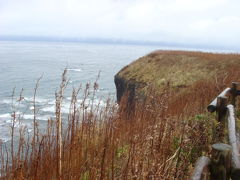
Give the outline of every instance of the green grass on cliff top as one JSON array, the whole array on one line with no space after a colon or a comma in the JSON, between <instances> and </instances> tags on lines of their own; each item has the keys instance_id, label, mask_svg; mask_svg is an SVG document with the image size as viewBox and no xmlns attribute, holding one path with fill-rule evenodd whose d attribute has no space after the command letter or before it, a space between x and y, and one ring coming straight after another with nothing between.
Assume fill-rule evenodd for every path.
<instances>
[{"instance_id":1,"label":"green grass on cliff top","mask_svg":"<svg viewBox=\"0 0 240 180\"><path fill-rule=\"evenodd\" d=\"M122 69L117 75L129 81L146 84L146 85L151 84L157 87L159 87L167 83L170 83L172 87L186 87L191 84L200 80L212 78L218 73L224 73L224 70L229 67L240 67L240 54L219 54L198 52L182 51L155 51L155 52L140 58Z\"/></svg>"}]
</instances>

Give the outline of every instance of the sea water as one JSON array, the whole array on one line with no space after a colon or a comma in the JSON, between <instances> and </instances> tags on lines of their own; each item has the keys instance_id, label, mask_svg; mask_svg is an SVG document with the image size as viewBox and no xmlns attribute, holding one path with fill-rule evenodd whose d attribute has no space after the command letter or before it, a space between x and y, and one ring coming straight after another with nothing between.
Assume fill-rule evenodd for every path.
<instances>
[{"instance_id":1,"label":"sea water","mask_svg":"<svg viewBox=\"0 0 240 180\"><path fill-rule=\"evenodd\" d=\"M96 103L104 104L107 97L115 98L115 94L114 75L122 68L134 60L154 50L159 49L155 46L120 45L112 44L97 44L81 43L59 42L48 42L0 41L0 141L8 141L10 138L10 129L12 122L12 114L14 110L22 122L17 122L15 126L26 126L30 132L32 128L33 110L33 100L34 90L37 80L41 77L35 101L38 109L37 120L42 124L46 123L49 118L54 115L55 109L55 93L58 89L61 82L61 76L65 68L67 68L68 87L65 91L64 96L64 103L62 109L62 113L68 113L71 97L72 88L78 88L81 84L83 87L87 83L93 84L96 80L100 71L100 77L98 81L99 88L96 94ZM18 100L22 91L21 101Z\"/></svg>"}]
</instances>

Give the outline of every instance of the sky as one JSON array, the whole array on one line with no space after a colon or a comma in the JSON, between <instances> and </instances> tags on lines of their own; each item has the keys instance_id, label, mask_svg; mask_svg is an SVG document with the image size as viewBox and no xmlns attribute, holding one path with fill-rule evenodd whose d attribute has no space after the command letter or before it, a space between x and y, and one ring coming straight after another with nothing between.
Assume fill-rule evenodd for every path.
<instances>
[{"instance_id":1,"label":"sky","mask_svg":"<svg viewBox=\"0 0 240 180\"><path fill-rule=\"evenodd\" d=\"M0 36L36 36L82 38L102 38L144 41L152 41L191 44L222 45L222 46L237 47L240 42L240 1L236 0L0 0Z\"/></svg>"}]
</instances>

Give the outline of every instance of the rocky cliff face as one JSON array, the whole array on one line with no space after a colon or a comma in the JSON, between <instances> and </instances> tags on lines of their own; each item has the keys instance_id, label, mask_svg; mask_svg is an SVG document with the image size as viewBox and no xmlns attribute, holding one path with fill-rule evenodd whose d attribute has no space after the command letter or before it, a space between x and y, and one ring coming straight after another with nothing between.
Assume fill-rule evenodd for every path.
<instances>
[{"instance_id":1,"label":"rocky cliff face","mask_svg":"<svg viewBox=\"0 0 240 180\"><path fill-rule=\"evenodd\" d=\"M117 101L120 102L123 95L126 91L127 87L127 85L124 79L117 74L117 75L114 76L114 81L116 88Z\"/></svg>"},{"instance_id":2,"label":"rocky cliff face","mask_svg":"<svg viewBox=\"0 0 240 180\"><path fill-rule=\"evenodd\" d=\"M137 87L137 83L135 82L128 81L122 77L118 74L116 74L114 78L114 80L117 92L117 102L119 103L124 95L126 94L128 96L128 100L129 102L133 102L135 97L136 87Z\"/></svg>"}]
</instances>

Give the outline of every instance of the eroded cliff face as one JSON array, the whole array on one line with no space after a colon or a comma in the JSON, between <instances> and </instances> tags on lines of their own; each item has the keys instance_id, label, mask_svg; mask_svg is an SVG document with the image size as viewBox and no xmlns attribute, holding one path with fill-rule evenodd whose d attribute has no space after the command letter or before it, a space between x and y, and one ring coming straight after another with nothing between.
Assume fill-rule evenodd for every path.
<instances>
[{"instance_id":1,"label":"eroded cliff face","mask_svg":"<svg viewBox=\"0 0 240 180\"><path fill-rule=\"evenodd\" d=\"M115 86L116 86L117 96L117 102L119 103L124 95L126 95L128 99L128 103L129 101L130 103L134 101L136 93L137 83L135 82L128 81L122 77L118 74L116 74L114 78Z\"/></svg>"},{"instance_id":2,"label":"eroded cliff face","mask_svg":"<svg viewBox=\"0 0 240 180\"><path fill-rule=\"evenodd\" d=\"M126 85L127 87L126 83L124 79L118 76L118 74L114 76L114 81L116 88L116 92L117 100L118 104L121 100L121 98L126 91L127 88Z\"/></svg>"}]
</instances>

